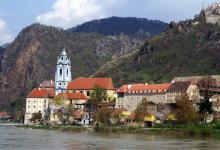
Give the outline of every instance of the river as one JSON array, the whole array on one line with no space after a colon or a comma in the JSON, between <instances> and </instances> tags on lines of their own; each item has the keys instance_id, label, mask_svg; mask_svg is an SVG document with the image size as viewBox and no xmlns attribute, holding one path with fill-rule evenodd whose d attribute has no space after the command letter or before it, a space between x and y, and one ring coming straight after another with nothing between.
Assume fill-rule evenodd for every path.
<instances>
[{"instance_id":1,"label":"river","mask_svg":"<svg viewBox=\"0 0 220 150\"><path fill-rule=\"evenodd\" d=\"M148 135L126 134L105 134L88 132L76 133L72 133L57 131L53 131L33 129L28 129L12 127L0 127L0 150L135 150L133 149L142 150L203 150L220 150L220 141L212 139L205 139L179 138L160 136Z\"/></svg>"}]
</instances>

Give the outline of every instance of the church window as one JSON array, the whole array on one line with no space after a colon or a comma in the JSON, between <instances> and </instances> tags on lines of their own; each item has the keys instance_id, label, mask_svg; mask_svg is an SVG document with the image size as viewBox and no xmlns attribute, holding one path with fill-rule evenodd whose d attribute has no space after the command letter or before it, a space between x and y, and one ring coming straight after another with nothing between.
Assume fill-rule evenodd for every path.
<instances>
[{"instance_id":1,"label":"church window","mask_svg":"<svg viewBox=\"0 0 220 150\"><path fill-rule=\"evenodd\" d=\"M62 69L60 69L60 75L62 75Z\"/></svg>"}]
</instances>

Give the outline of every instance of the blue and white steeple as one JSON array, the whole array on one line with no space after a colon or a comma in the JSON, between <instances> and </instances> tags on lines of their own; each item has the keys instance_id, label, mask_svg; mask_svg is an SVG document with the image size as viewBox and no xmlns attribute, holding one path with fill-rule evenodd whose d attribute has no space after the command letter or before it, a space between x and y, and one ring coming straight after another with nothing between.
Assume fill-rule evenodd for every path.
<instances>
[{"instance_id":1,"label":"blue and white steeple","mask_svg":"<svg viewBox=\"0 0 220 150\"><path fill-rule=\"evenodd\" d=\"M67 56L67 54L65 50L64 48L60 56L58 56L57 64L56 68L55 79L55 94L57 95L59 93L65 92L67 90L67 86L69 82L71 82L72 79L71 74L71 64L70 60Z\"/></svg>"}]
</instances>

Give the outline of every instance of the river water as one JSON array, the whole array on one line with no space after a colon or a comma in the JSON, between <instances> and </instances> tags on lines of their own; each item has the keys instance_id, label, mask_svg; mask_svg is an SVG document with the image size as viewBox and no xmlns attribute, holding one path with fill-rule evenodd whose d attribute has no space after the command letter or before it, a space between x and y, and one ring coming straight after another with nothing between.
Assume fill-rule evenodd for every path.
<instances>
[{"instance_id":1,"label":"river water","mask_svg":"<svg viewBox=\"0 0 220 150\"><path fill-rule=\"evenodd\" d=\"M106 134L86 132L78 133L72 133L57 131L53 131L33 129L28 129L12 127L0 127L0 150L135 150L133 149L142 150L203 150L220 150L220 140L210 139L204 139L178 138L162 136L147 135L127 134Z\"/></svg>"}]
</instances>

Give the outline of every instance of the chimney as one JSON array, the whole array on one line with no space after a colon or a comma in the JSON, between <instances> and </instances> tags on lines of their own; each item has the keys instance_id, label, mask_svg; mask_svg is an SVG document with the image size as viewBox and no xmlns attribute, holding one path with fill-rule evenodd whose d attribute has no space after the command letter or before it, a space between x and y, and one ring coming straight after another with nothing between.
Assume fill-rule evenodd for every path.
<instances>
[{"instance_id":1,"label":"chimney","mask_svg":"<svg viewBox=\"0 0 220 150\"><path fill-rule=\"evenodd\" d=\"M128 89L132 88L131 87L131 85L128 85Z\"/></svg>"}]
</instances>

